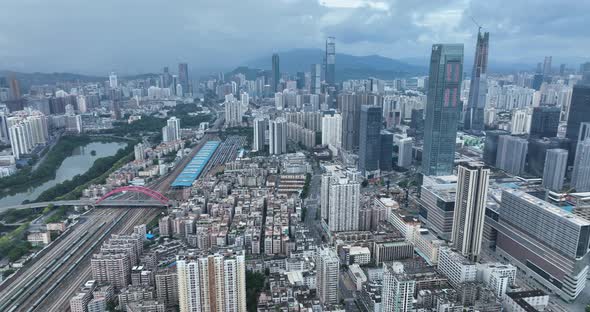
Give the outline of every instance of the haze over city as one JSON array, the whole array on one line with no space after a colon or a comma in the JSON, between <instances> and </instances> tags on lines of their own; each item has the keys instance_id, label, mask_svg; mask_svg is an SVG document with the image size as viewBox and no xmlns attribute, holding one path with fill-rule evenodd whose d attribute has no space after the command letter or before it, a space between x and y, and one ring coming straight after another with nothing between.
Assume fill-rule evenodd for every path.
<instances>
[{"instance_id":1,"label":"haze over city","mask_svg":"<svg viewBox=\"0 0 590 312\"><path fill-rule=\"evenodd\" d=\"M438 1L366 0L126 1L22 0L3 4L0 13L0 311L19 312L71 311L79 312L590 312L590 40L590 1Z\"/></svg>"},{"instance_id":2,"label":"haze over city","mask_svg":"<svg viewBox=\"0 0 590 312\"><path fill-rule=\"evenodd\" d=\"M472 47L476 40L474 19L491 33L495 44L491 47L494 56L490 64L536 64L530 60L552 54L555 62L573 64L586 60L590 46L585 30L590 28L590 22L585 14L590 8L588 1L471 1L463 0L441 1L311 0L284 0L236 1L222 0L174 1L166 5L153 1L87 1L59 0L53 1L28 0L24 1L5 1L0 12L0 69L29 72L70 72L105 76L103 72L112 71L128 74L155 72L166 63L189 62L196 75L210 71L229 70L250 60L297 48L321 48L326 36L336 36L340 52L355 55L377 55L404 60L427 66L429 47L433 42L460 42ZM473 57L471 49L466 49L466 56Z\"/></svg>"}]
</instances>

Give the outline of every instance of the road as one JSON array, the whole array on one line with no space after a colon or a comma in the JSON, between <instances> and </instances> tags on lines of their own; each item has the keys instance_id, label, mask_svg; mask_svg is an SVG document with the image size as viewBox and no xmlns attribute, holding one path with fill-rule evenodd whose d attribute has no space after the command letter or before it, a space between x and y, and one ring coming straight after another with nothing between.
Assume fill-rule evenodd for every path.
<instances>
[{"instance_id":1,"label":"road","mask_svg":"<svg viewBox=\"0 0 590 312\"><path fill-rule=\"evenodd\" d=\"M134 209L114 209L93 209L83 216L78 223L70 228L42 251L8 280L0 285L0 311L67 311L69 307L69 300L77 291L81 285L91 277L90 260L92 255L111 234L118 233L130 233L134 225L149 223L159 213L159 209L140 208ZM191 152L188 156L183 158L169 174L149 184L148 187L161 193L166 193L174 180L207 140L211 139L212 135L208 134L203 139ZM123 194L115 200L131 204L130 198L132 194ZM215 129L223 122L223 118L218 118L214 126ZM149 201L141 201L145 205Z\"/></svg>"}]
</instances>

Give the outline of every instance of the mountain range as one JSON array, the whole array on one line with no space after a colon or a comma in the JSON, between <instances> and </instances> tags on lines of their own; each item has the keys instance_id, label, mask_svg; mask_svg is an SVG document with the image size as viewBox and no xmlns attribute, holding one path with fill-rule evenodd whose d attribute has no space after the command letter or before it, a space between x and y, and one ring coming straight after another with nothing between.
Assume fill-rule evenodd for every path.
<instances>
[{"instance_id":1,"label":"mountain range","mask_svg":"<svg viewBox=\"0 0 590 312\"><path fill-rule=\"evenodd\" d=\"M361 79L371 77L382 79L389 79L419 75L427 74L427 67L419 65L411 64L401 61L377 55L359 56L349 55L351 54L336 53L336 76L339 81L350 79ZM323 50L319 49L295 49L279 53L280 63L280 72L294 74L297 72L306 72L310 71L311 64L322 64L325 54ZM252 69L259 69L266 70L271 69L271 54L263 57L254 59L245 63L245 67L238 68L240 72L248 68L248 72L252 72Z\"/></svg>"}]
</instances>

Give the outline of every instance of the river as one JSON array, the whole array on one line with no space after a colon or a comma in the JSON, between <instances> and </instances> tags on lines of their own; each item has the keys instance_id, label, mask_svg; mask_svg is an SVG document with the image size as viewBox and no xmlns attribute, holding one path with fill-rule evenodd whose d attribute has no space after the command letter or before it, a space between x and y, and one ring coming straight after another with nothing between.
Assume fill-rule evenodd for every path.
<instances>
[{"instance_id":1,"label":"river","mask_svg":"<svg viewBox=\"0 0 590 312\"><path fill-rule=\"evenodd\" d=\"M85 173L93 164L96 159L115 155L119 149L125 148L126 143L118 142L110 142L106 143L100 142L92 142L84 146L77 148L73 151L72 155L66 158L59 167L56 172L55 179L46 182L36 187L33 187L26 191L9 196L0 199L0 206L4 206L17 205L21 203L25 200L33 201L42 193L46 190L58 184L70 179L76 175ZM92 155L93 150L96 154Z\"/></svg>"}]
</instances>

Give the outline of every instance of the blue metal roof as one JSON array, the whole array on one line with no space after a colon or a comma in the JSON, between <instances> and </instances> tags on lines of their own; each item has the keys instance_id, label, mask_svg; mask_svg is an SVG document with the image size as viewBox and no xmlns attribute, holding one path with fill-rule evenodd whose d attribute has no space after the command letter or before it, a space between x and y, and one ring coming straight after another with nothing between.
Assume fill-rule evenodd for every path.
<instances>
[{"instance_id":1,"label":"blue metal roof","mask_svg":"<svg viewBox=\"0 0 590 312\"><path fill-rule=\"evenodd\" d=\"M220 144L220 141L207 141L203 146L190 162L189 162L171 185L173 187L190 187L194 181L198 178L202 171L209 161Z\"/></svg>"}]
</instances>

